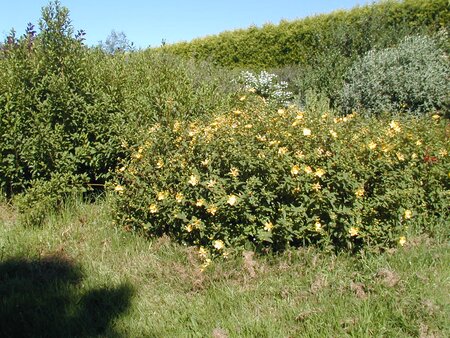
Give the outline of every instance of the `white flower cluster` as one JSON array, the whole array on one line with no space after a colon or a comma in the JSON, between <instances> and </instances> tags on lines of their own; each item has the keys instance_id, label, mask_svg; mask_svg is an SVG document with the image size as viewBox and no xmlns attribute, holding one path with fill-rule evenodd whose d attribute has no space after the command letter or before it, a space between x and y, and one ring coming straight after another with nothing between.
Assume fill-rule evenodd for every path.
<instances>
[{"instance_id":1,"label":"white flower cluster","mask_svg":"<svg viewBox=\"0 0 450 338\"><path fill-rule=\"evenodd\" d=\"M269 101L283 106L287 106L292 98L293 94L287 90L288 85L287 82L281 81L279 83L277 75L269 73L266 71L261 71L259 75L256 75L249 71L241 72L240 79L243 84L245 89L249 91L253 91L257 94L261 96Z\"/></svg>"}]
</instances>

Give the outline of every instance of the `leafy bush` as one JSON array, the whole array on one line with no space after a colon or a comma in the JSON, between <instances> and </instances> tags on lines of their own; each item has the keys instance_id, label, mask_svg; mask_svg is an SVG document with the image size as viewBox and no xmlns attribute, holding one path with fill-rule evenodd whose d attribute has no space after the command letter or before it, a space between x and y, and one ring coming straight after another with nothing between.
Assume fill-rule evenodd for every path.
<instances>
[{"instance_id":1,"label":"leafy bush","mask_svg":"<svg viewBox=\"0 0 450 338\"><path fill-rule=\"evenodd\" d=\"M109 105L109 95L101 90L102 84L98 81L100 72L95 63L96 57L83 46L81 33L75 35L68 16L68 10L60 5L58 1L43 9L39 35L29 26L25 35L18 39L11 35L0 54L0 189L9 197L26 189L39 180L49 180L56 174L87 175L89 183L101 184L108 176L109 169L115 166L120 149L117 129L111 127L120 116L113 114L116 110Z\"/></svg>"},{"instance_id":2,"label":"leafy bush","mask_svg":"<svg viewBox=\"0 0 450 338\"><path fill-rule=\"evenodd\" d=\"M425 36L412 36L404 39L397 47L370 51L350 68L346 75L347 80L341 94L341 101L344 111L349 112L353 110L366 112L370 114L378 114L385 111L390 112L405 112L411 114L424 114L433 111L448 108L448 94L450 90L450 65L447 56L434 40Z\"/></svg>"},{"instance_id":3,"label":"leafy bush","mask_svg":"<svg viewBox=\"0 0 450 338\"><path fill-rule=\"evenodd\" d=\"M355 250L362 247L383 248L404 243L408 235L408 227L412 220L426 219L429 224L437 217L448 218L448 170L449 166L445 126L440 117L402 120L367 119L357 115L334 117L332 113L302 112L294 108L272 110L259 101L250 97L230 113L220 114L206 122L188 122L176 121L171 127L155 125L142 135L140 143L131 150L132 155L117 172L116 184L112 187L117 195L115 210L117 223L153 237L166 234L183 243L197 245L202 255L226 255L235 248L250 247L260 250L281 250L287 246L314 244L329 248Z\"/></svg>"}]
</instances>

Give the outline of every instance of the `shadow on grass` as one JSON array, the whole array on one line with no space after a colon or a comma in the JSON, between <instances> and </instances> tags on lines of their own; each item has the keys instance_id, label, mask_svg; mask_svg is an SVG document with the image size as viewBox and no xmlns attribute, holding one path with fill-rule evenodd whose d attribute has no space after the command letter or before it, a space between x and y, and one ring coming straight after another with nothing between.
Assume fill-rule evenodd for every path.
<instances>
[{"instance_id":1,"label":"shadow on grass","mask_svg":"<svg viewBox=\"0 0 450 338\"><path fill-rule=\"evenodd\" d=\"M133 293L132 286L125 284L119 286L87 290L81 288L82 276L81 268L65 256L49 256L36 260L30 260L19 258L0 262L0 337L90 337L98 335L105 335L109 337L121 337L111 326L112 321L121 315L129 306Z\"/></svg>"}]
</instances>

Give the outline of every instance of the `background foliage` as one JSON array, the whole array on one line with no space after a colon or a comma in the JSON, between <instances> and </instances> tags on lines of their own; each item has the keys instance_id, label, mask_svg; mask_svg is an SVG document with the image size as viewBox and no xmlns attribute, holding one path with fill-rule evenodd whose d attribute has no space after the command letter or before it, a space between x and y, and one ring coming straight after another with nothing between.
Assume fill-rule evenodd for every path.
<instances>
[{"instance_id":1,"label":"background foliage","mask_svg":"<svg viewBox=\"0 0 450 338\"><path fill-rule=\"evenodd\" d=\"M32 225L42 224L48 211L59 207L67 196L112 186L117 196L114 212L118 224L153 237L168 235L183 243L197 245L206 264L209 257L228 254L234 248L250 248L264 252L313 243L328 249L356 250L365 246L378 249L407 242L409 220L414 217L421 230L432 233L432 223L448 221L448 129L447 110L448 42L443 40L439 45L426 34L448 26L448 12L439 1L406 0L402 2L391 1L279 25L221 34L217 37L194 41L191 46L203 46L200 41L222 41L221 54L235 57L234 66L245 59L249 68L286 66L275 73L232 70L229 63L181 53L182 44L141 51L106 51L101 48L88 48L83 43L84 31L74 32L67 9L56 0L43 9L38 33L31 24L20 38L13 31L0 48L0 188L6 198L13 198L24 223ZM406 66L380 75L377 70L394 65ZM361 95L372 88L366 84L376 80L381 84L368 95ZM251 36L261 49L255 49L245 36ZM424 34L403 39L403 35L417 31ZM281 42L286 50L264 50L268 46L276 48ZM265 60L264 64L252 60L257 56ZM245 44L245 57L239 53ZM365 53L376 46L378 51ZM356 114L343 115L356 109Z\"/></svg>"},{"instance_id":2,"label":"background foliage","mask_svg":"<svg viewBox=\"0 0 450 338\"><path fill-rule=\"evenodd\" d=\"M320 15L292 21L282 21L279 25L269 24L259 27L224 32L217 35L186 42L165 46L170 52L184 57L210 61L216 64L234 68L249 68L255 70L278 70L286 76L286 80L294 80L294 91L300 93L300 101L303 105L308 90L328 95L333 106L343 83L342 76L355 60L374 48L380 49L394 46L406 36L413 34L433 34L442 28L449 29L450 13L447 0L387 0L345 11L336 11L330 14Z\"/></svg>"}]
</instances>

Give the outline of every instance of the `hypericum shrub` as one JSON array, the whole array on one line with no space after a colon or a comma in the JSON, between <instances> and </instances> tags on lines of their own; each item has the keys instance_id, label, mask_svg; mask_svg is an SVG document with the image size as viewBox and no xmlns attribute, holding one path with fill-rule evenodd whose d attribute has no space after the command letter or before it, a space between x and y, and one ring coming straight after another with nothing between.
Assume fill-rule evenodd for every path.
<instances>
[{"instance_id":1,"label":"hypericum shrub","mask_svg":"<svg viewBox=\"0 0 450 338\"><path fill-rule=\"evenodd\" d=\"M411 36L406 38L396 47L380 50L374 50L369 52L352 66L346 74L346 82L341 94L341 101L342 107L346 112L355 111L362 111L372 114L380 114L381 112L417 114L423 114L442 109L448 108L448 94L450 90L450 63L446 54L432 38L425 36Z\"/></svg>"},{"instance_id":2,"label":"hypericum shrub","mask_svg":"<svg viewBox=\"0 0 450 338\"><path fill-rule=\"evenodd\" d=\"M239 80L243 85L245 90L255 93L265 99L270 104L277 106L287 106L290 102L292 100L293 94L287 90L288 86L288 83L283 81L279 81L277 75L269 73L266 71L261 71L258 75L248 71L241 72Z\"/></svg>"},{"instance_id":3,"label":"hypericum shrub","mask_svg":"<svg viewBox=\"0 0 450 338\"><path fill-rule=\"evenodd\" d=\"M335 118L331 113L304 112L292 107L272 110L263 104L246 106L245 100L242 106L227 113L218 115L206 122L188 122L177 121L171 126L154 125L143 134L139 144L130 149L131 156L117 172L117 177L112 189L116 192L115 217L118 225L146 234L150 237L168 235L182 243L198 246L202 256L227 255L231 250L247 247L259 250L281 250L286 247L313 244L335 249L384 248L394 245L402 245L407 241L409 225L421 219L433 220L437 217L448 218L448 142L445 135L445 122L440 122L441 118L369 119L356 115Z\"/></svg>"}]
</instances>

